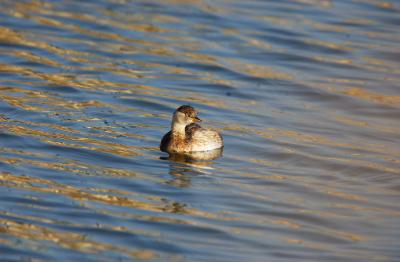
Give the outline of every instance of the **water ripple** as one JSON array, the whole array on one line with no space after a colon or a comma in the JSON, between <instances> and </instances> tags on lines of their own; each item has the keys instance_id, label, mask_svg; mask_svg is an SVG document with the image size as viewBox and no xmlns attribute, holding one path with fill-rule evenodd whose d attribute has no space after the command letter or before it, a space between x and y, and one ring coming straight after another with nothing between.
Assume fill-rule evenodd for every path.
<instances>
[{"instance_id":1,"label":"water ripple","mask_svg":"<svg viewBox=\"0 0 400 262\"><path fill-rule=\"evenodd\" d=\"M4 1L0 4L0 246L2 260L129 261L144 260L167 261L289 261L397 261L399 256L398 241L400 210L397 204L400 190L399 111L399 66L398 1L332 1L296 0L279 2L257 1L150 1L136 2L111 0L102 2ZM197 108L204 123L222 132L225 144L222 157L212 160L166 155L158 150L159 139L169 130L171 113L181 104L190 104Z\"/></svg>"}]
</instances>

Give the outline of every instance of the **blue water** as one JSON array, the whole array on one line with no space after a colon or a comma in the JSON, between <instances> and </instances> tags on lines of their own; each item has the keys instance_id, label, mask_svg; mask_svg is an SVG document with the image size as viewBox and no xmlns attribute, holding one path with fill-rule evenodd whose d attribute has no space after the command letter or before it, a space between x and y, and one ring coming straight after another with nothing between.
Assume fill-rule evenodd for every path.
<instances>
[{"instance_id":1,"label":"blue water","mask_svg":"<svg viewBox=\"0 0 400 262\"><path fill-rule=\"evenodd\" d=\"M0 260L5 261L389 261L399 261L400 221L400 84L400 1L356 0L349 1L307 0L279 1L6 1L0 2ZM169 130L172 113L182 104L190 104L198 110L204 125L222 132L225 144L222 157L207 161L189 161L184 158L170 158L158 149L161 138Z\"/></svg>"}]
</instances>

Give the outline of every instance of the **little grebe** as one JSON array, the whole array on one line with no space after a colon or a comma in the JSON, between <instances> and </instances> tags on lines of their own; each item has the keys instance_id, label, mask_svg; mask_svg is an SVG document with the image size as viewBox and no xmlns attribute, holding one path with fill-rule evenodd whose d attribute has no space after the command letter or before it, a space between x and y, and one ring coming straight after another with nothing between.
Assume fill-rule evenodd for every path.
<instances>
[{"instance_id":1,"label":"little grebe","mask_svg":"<svg viewBox=\"0 0 400 262\"><path fill-rule=\"evenodd\" d=\"M169 153L182 153L213 150L223 147L223 140L220 134L214 130L203 128L194 122L202 121L197 117L197 112L192 106L184 105L176 109L173 115L171 126L171 131L164 135L160 144L160 150Z\"/></svg>"}]
</instances>

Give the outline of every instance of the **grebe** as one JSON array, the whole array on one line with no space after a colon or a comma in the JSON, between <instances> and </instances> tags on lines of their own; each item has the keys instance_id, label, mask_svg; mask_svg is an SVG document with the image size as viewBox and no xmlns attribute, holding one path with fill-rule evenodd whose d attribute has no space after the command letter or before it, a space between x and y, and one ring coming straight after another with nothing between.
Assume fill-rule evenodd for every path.
<instances>
[{"instance_id":1,"label":"grebe","mask_svg":"<svg viewBox=\"0 0 400 262\"><path fill-rule=\"evenodd\" d=\"M160 150L169 153L187 153L192 152L207 151L222 148L223 146L223 140L220 134L214 130L203 128L194 122L202 121L197 117L197 112L192 106L184 105L176 109L172 118L171 129L162 139L160 145Z\"/></svg>"}]
</instances>

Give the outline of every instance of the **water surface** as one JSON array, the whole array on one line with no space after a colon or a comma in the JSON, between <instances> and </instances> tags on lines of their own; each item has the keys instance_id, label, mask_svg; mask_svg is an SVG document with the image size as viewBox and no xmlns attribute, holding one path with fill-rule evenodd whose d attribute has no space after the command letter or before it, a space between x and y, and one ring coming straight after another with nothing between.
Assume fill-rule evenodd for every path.
<instances>
[{"instance_id":1,"label":"water surface","mask_svg":"<svg viewBox=\"0 0 400 262\"><path fill-rule=\"evenodd\" d=\"M133 260L172 261L398 261L400 254L400 88L400 2L371 0L333 1L294 0L280 1L6 1L0 2L0 255L2 260L19 261L128 261ZM215 160L195 162L177 158L172 159L158 150L159 140L168 131L172 112L183 103L197 107L205 124L222 132L225 142L223 156Z\"/></svg>"}]
</instances>

